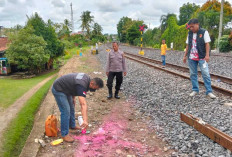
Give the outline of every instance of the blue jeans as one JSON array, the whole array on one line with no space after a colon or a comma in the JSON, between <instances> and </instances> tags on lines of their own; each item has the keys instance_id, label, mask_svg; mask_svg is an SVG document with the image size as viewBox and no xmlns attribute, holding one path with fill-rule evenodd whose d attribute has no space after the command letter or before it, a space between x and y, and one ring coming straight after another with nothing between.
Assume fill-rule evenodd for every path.
<instances>
[{"instance_id":1,"label":"blue jeans","mask_svg":"<svg viewBox=\"0 0 232 157\"><path fill-rule=\"evenodd\" d=\"M190 71L190 77L192 85L192 91L200 92L199 91L198 76L198 69L197 71L198 63L201 71L202 77L204 81L204 85L206 89L206 96L207 94L212 92L211 81L211 80L208 67L208 63L204 60L195 61L191 59L188 59L188 63ZM206 63L204 68L203 64Z\"/></svg>"},{"instance_id":2,"label":"blue jeans","mask_svg":"<svg viewBox=\"0 0 232 157\"><path fill-rule=\"evenodd\" d=\"M161 55L162 65L165 66L166 64L165 59L165 55Z\"/></svg>"},{"instance_id":3,"label":"blue jeans","mask_svg":"<svg viewBox=\"0 0 232 157\"><path fill-rule=\"evenodd\" d=\"M75 120L75 110L73 102L73 99L71 95L67 95L61 92L56 91L53 86L52 88L52 92L58 105L59 109L61 113L60 117L61 121L61 134L63 137L67 135L69 132L69 128L75 128L76 125Z\"/></svg>"}]
</instances>

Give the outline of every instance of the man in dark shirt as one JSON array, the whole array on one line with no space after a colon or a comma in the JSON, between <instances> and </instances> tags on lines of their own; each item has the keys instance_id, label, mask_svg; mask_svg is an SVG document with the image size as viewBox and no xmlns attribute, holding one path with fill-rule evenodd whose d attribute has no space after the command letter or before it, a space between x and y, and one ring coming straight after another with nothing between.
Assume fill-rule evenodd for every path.
<instances>
[{"instance_id":1,"label":"man in dark shirt","mask_svg":"<svg viewBox=\"0 0 232 157\"><path fill-rule=\"evenodd\" d=\"M83 118L83 122L81 126L82 129L86 129L88 126L87 106L85 98L88 90L93 91L97 90L95 89L103 88L103 83L102 79L98 78L94 78L92 79L87 75L83 73L71 73L73 74L68 74L61 77L56 80L55 81L52 88L52 92L55 98L61 113L61 134L62 136L64 141L69 142L73 142L74 140L69 134L69 128L73 129L77 129L75 121L75 96L78 96L79 101Z\"/></svg>"}]
</instances>

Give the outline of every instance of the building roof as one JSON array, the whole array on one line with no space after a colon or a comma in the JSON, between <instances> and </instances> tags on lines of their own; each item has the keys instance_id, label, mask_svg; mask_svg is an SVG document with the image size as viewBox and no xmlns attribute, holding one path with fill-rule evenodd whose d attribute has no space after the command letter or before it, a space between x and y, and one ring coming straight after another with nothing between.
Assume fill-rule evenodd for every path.
<instances>
[{"instance_id":1,"label":"building roof","mask_svg":"<svg viewBox=\"0 0 232 157\"><path fill-rule=\"evenodd\" d=\"M6 37L0 37L0 51L5 51L7 48L8 38Z\"/></svg>"}]
</instances>

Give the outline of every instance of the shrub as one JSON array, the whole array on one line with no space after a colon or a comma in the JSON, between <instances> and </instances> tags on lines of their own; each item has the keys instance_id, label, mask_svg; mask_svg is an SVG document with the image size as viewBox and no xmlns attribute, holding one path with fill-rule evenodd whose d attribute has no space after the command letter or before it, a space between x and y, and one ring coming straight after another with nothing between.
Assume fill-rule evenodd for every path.
<instances>
[{"instance_id":1,"label":"shrub","mask_svg":"<svg viewBox=\"0 0 232 157\"><path fill-rule=\"evenodd\" d=\"M225 35L223 36L222 36L219 42L219 48L220 52L222 52L226 53L232 50L232 47L229 40L229 35Z\"/></svg>"}]
</instances>

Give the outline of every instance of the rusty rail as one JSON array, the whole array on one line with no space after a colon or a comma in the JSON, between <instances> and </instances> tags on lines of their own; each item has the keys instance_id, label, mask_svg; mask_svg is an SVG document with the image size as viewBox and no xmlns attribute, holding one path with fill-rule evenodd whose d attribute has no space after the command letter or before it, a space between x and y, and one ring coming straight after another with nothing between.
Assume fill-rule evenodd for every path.
<instances>
[{"instance_id":1,"label":"rusty rail","mask_svg":"<svg viewBox=\"0 0 232 157\"><path fill-rule=\"evenodd\" d=\"M215 80L221 79L219 80L225 83L230 84L232 85L232 79L228 77L223 76L211 73L210 74L210 75L212 79L217 79ZM125 52L123 52L127 55L143 59L144 60L154 63L159 64L161 65L162 63L161 61L157 60L142 56L129 53ZM168 67L175 68L179 70L181 70L187 72L189 71L189 68L181 66L174 64L166 63L167 68ZM198 71L198 74L201 75L200 71Z\"/></svg>"},{"instance_id":2,"label":"rusty rail","mask_svg":"<svg viewBox=\"0 0 232 157\"><path fill-rule=\"evenodd\" d=\"M182 121L195 128L195 129L211 139L227 149L231 151L232 151L232 137L215 128L212 126L201 121L199 120L201 119L196 118L191 115L190 114L186 115L182 113L180 113L180 117Z\"/></svg>"},{"instance_id":3,"label":"rusty rail","mask_svg":"<svg viewBox=\"0 0 232 157\"><path fill-rule=\"evenodd\" d=\"M169 73L173 74L177 76L179 76L186 79L190 79L190 77L185 75L181 73L178 73L174 71L167 69L165 69L159 66L157 66L153 64L152 64L140 59L140 60L133 57L129 57L128 55L125 55L126 58L130 59L143 64L147 65L147 66L155 68L160 70L165 71ZM213 89L219 92L229 96L232 96L232 91L230 90L225 89L214 85L211 85ZM204 85L204 82L200 80L198 82L203 85Z\"/></svg>"}]
</instances>

